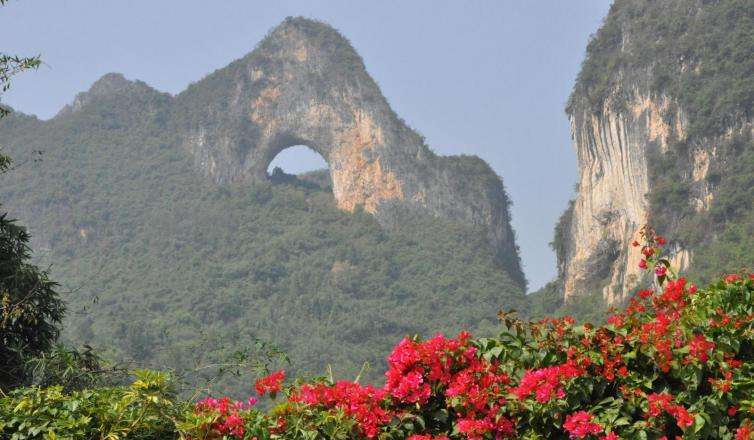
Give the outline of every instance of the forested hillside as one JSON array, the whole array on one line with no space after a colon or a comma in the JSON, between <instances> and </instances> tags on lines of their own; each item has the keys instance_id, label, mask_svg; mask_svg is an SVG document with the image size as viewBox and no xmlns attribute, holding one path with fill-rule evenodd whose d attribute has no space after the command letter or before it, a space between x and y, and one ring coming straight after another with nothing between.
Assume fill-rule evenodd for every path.
<instances>
[{"instance_id":1,"label":"forested hillside","mask_svg":"<svg viewBox=\"0 0 754 440\"><path fill-rule=\"evenodd\" d=\"M0 142L18 164L1 179L0 197L9 213L31 227L36 261L50 267L69 309L63 336L77 344L91 344L112 358L149 366L181 368L214 361L253 344L256 337L279 345L301 373L322 373L330 363L345 377L356 375L366 360L372 365L369 376L374 379L383 366L383 353L402 335L454 332L463 327L484 334L494 327L499 308L522 308L524 288L510 279L488 246L483 230L415 213L405 213L400 227L386 232L369 213L339 211L323 176L294 177L277 175L267 183L215 185L195 170L191 156L177 146L167 127L170 97L139 83L117 81L101 82L48 122L16 113L0 122Z\"/></svg>"}]
</instances>

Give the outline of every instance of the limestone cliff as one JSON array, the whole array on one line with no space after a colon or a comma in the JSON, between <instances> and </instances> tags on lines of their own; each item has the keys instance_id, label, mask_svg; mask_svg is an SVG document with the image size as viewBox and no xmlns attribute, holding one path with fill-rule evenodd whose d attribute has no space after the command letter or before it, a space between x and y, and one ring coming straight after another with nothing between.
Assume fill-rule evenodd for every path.
<instances>
[{"instance_id":1,"label":"limestone cliff","mask_svg":"<svg viewBox=\"0 0 754 440\"><path fill-rule=\"evenodd\" d=\"M631 241L639 239L639 229L649 221L649 203L646 196L650 188L648 165L648 151L653 148L666 149L670 138L683 136L683 115L676 112L676 125L669 125L662 117L670 108L669 98L648 96L636 91L627 108L615 109L608 100L596 113L588 107L574 106L570 113L571 128L579 169L578 191L571 214L568 246L562 266L565 298L595 288L603 288L603 295L610 304L623 300L631 289L637 285L643 272L638 267L640 251L630 246Z\"/></svg>"},{"instance_id":2,"label":"limestone cliff","mask_svg":"<svg viewBox=\"0 0 754 440\"><path fill-rule=\"evenodd\" d=\"M644 0L616 0L601 29L590 42L582 69L567 108L579 170L577 196L561 222L558 247L560 277L566 299L600 288L607 302L614 304L626 299L644 274L638 269L639 250L630 246L642 226L650 222L672 238L673 265L683 270L694 264L696 254L719 241L726 224L736 223L749 229L748 218L740 212L730 215L729 203L750 205L752 197L733 188L748 180L751 143L751 94L754 89L751 74L740 76L752 63L745 57L729 59L720 51L752 52L754 47L738 37L752 34L749 24L754 2L731 0L713 2L682 0L652 2ZM718 204L715 196L723 190L725 202ZM722 261L711 270L722 270L727 263Z\"/></svg>"},{"instance_id":3,"label":"limestone cliff","mask_svg":"<svg viewBox=\"0 0 754 440\"><path fill-rule=\"evenodd\" d=\"M399 211L420 209L443 217L486 228L492 246L506 263L514 279L524 284L508 210L508 200L500 179L486 163L477 157L443 157L435 155L425 144L422 137L397 117L366 70L362 60L346 39L328 25L303 18L288 18L268 35L253 52L193 85L175 98L174 124L185 148L193 154L197 168L218 183L267 178L267 167L278 153L291 146L306 145L321 154L328 164L335 198L340 209L352 211L360 207L376 216L383 225L393 224Z\"/></svg>"}]
</instances>

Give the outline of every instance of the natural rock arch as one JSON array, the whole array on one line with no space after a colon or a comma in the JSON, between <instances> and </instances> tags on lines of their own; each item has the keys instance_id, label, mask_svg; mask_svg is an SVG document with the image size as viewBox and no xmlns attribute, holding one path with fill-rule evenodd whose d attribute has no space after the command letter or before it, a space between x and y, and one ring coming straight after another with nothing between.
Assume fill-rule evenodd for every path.
<instances>
[{"instance_id":1,"label":"natural rock arch","mask_svg":"<svg viewBox=\"0 0 754 440\"><path fill-rule=\"evenodd\" d=\"M295 145L284 149L274 156L267 168L268 177L270 177L275 169L279 168L285 173L289 175L294 175L307 174L313 172L320 172L325 171L329 174L329 170L328 165L323 156L306 145Z\"/></svg>"},{"instance_id":2,"label":"natural rock arch","mask_svg":"<svg viewBox=\"0 0 754 440\"><path fill-rule=\"evenodd\" d=\"M193 154L198 167L219 183L267 177L267 168L275 156L288 147L304 144L323 156L331 173L334 198L341 209L352 211L360 206L385 225L392 225L398 210L421 210L443 217L486 228L492 245L506 264L513 278L524 284L508 210L508 199L500 179L485 162L475 156L439 157L426 146L422 137L403 122L392 110L375 82L367 73L362 60L347 40L328 25L303 18L288 18L265 38L253 52L195 84L176 97L174 120L180 132L189 133L182 142ZM207 103L199 109L188 104L198 101Z\"/></svg>"}]
</instances>

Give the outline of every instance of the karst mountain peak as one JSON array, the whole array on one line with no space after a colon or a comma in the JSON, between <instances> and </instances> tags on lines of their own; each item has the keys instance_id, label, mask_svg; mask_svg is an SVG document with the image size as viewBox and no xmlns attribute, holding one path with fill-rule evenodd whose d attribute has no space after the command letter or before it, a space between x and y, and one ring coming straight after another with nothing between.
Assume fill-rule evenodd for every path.
<instances>
[{"instance_id":1,"label":"karst mountain peak","mask_svg":"<svg viewBox=\"0 0 754 440\"><path fill-rule=\"evenodd\" d=\"M175 134L176 143L193 158L196 169L218 185L266 180L268 167L277 154L291 146L304 145L320 154L327 163L337 206L346 212L361 209L375 216L383 226L395 226L400 212L420 211L487 230L489 243L521 286L525 283L510 221L509 202L501 179L487 163L475 156L440 156L431 151L421 136L396 115L374 80L367 72L362 59L347 39L327 23L301 17L289 17L273 29L251 52L191 85L174 97L156 91L141 81L132 81L117 73L109 73L97 81L59 114L83 109L92 100L140 101L131 107L147 115L158 114L163 127Z\"/></svg>"}]
</instances>

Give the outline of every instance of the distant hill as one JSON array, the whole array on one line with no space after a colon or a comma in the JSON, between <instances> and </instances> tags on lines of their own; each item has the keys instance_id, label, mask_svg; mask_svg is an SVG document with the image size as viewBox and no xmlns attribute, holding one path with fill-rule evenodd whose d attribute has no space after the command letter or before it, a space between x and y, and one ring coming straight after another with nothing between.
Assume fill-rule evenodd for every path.
<instances>
[{"instance_id":1,"label":"distant hill","mask_svg":"<svg viewBox=\"0 0 754 440\"><path fill-rule=\"evenodd\" d=\"M355 375L367 360L373 367L367 378L375 381L384 361L379 358L402 335L455 332L464 327L479 334L494 331L498 309L525 307L524 283L507 211L508 200L498 177L478 158L443 159L421 146L431 163L441 163L438 174L450 179L447 193L424 196L437 202L390 203L389 216L379 205L356 204L348 209L333 194L332 170L297 176L275 173L268 179L251 176L228 179L212 179L213 159L202 163L195 148L187 148L192 126L202 112L218 117L212 108L235 91L215 74L176 98L118 74L108 74L48 122L17 113L0 122L0 144L19 166L0 180L2 208L31 228L37 262L49 264L69 306L64 336L71 341L93 345L116 359L132 360L145 365L183 369L222 358L259 338L281 346L300 373L322 373L331 362L343 376ZM447 204L463 190L471 193L478 192L481 205L468 197L459 212L446 211ZM233 132L241 121L220 122L207 118L208 130L219 125ZM453 180L466 178L463 189ZM429 164L425 175L436 175Z\"/></svg>"}]
</instances>

